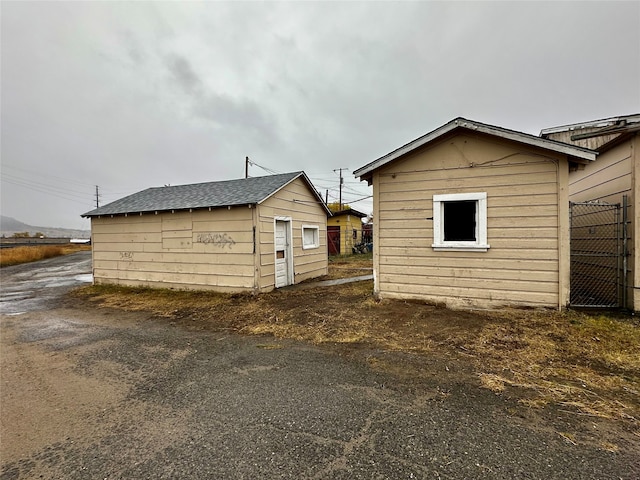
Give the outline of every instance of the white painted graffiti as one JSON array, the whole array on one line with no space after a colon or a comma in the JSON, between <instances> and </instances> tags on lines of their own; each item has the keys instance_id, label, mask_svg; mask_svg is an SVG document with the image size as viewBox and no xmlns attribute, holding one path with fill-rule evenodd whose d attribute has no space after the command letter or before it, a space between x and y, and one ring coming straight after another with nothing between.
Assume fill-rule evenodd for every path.
<instances>
[{"instance_id":1,"label":"white painted graffiti","mask_svg":"<svg viewBox=\"0 0 640 480\"><path fill-rule=\"evenodd\" d=\"M227 247L230 249L237 243L226 233L202 233L197 235L197 242L199 243L210 244L223 249Z\"/></svg>"},{"instance_id":2,"label":"white painted graffiti","mask_svg":"<svg viewBox=\"0 0 640 480\"><path fill-rule=\"evenodd\" d=\"M133 261L134 253L135 252L130 251L126 251L124 252L120 252L120 259L123 261Z\"/></svg>"}]
</instances>

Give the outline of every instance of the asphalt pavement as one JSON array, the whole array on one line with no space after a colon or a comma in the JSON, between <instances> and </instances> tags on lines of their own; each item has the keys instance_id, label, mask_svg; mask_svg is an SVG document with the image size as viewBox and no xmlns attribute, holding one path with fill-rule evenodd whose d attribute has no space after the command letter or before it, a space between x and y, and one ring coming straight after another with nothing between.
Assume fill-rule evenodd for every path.
<instances>
[{"instance_id":1,"label":"asphalt pavement","mask_svg":"<svg viewBox=\"0 0 640 480\"><path fill-rule=\"evenodd\" d=\"M572 442L567 419L551 414L528 416L520 404L471 384L448 380L446 370L417 380L372 367L369 358L393 359L395 354L365 350L354 355L339 348L321 347L267 337L241 336L229 332L194 329L141 312L126 312L75 305L63 300L67 290L90 281L90 255L77 254L64 258L3 270L0 318L2 374L1 480L40 478L89 479L439 479L640 479L639 445L621 442L617 451L608 451L596 442ZM587 418L581 428L592 428Z\"/></svg>"}]
</instances>

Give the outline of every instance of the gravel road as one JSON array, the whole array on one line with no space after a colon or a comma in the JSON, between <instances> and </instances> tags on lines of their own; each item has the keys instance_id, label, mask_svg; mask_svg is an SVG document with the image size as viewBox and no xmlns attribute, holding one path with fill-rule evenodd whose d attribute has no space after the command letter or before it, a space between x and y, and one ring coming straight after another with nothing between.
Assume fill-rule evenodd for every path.
<instances>
[{"instance_id":1,"label":"gravel road","mask_svg":"<svg viewBox=\"0 0 640 480\"><path fill-rule=\"evenodd\" d=\"M616 428L601 421L553 411L533 412L514 401L482 389L451 374L457 365L426 364L420 379L372 367L369 357L394 359L393 353L348 350L339 346L321 348L267 337L245 337L218 331L197 330L148 314L95 308L65 300L66 290L90 280L90 254L81 253L28 265L3 269L0 318L1 348L1 480L41 478L89 479L262 478L333 479L635 479L640 478L640 440L622 431L616 452L607 451L597 441L599 428ZM576 441L576 433L591 430L591 442Z\"/></svg>"}]
</instances>

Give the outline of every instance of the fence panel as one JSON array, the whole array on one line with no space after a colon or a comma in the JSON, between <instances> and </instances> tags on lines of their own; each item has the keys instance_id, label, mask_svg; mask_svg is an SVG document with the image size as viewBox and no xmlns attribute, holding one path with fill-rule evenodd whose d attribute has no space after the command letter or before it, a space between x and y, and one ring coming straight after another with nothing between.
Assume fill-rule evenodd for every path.
<instances>
[{"instance_id":1,"label":"fence panel","mask_svg":"<svg viewBox=\"0 0 640 480\"><path fill-rule=\"evenodd\" d=\"M578 307L601 307L612 308L621 306L624 287L623 260L625 254L623 243L623 227L620 204L584 203L572 203L570 204L571 246L571 282L570 305Z\"/></svg>"}]
</instances>

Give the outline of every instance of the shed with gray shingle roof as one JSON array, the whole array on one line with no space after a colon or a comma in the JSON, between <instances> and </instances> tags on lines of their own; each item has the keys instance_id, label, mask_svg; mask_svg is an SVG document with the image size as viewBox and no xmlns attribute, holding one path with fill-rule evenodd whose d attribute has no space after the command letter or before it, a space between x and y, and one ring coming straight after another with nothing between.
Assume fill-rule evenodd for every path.
<instances>
[{"instance_id":1,"label":"shed with gray shingle roof","mask_svg":"<svg viewBox=\"0 0 640 480\"><path fill-rule=\"evenodd\" d=\"M327 274L326 218L330 212L303 171L269 176L185 185L148 188L83 214L91 219L92 231L94 282L101 283L186 289L207 289L225 292L249 291L262 292Z\"/></svg>"}]
</instances>

